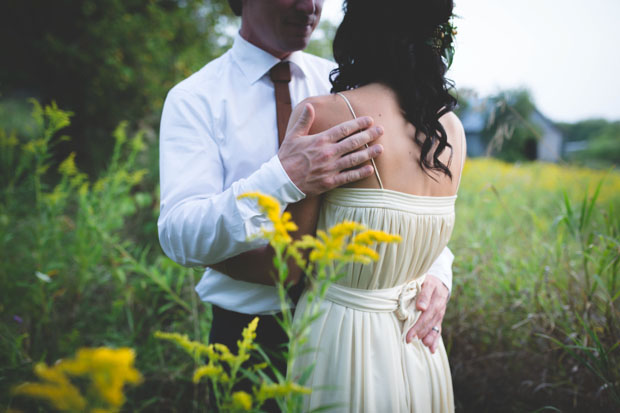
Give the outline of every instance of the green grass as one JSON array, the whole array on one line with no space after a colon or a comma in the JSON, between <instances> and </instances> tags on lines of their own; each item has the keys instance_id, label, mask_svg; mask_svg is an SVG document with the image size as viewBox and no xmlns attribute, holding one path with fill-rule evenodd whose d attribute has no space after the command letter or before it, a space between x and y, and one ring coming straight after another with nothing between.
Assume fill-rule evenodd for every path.
<instances>
[{"instance_id":1,"label":"green grass","mask_svg":"<svg viewBox=\"0 0 620 413\"><path fill-rule=\"evenodd\" d=\"M454 289L444 324L444 338L449 348L458 406L468 411L531 411L552 407L567 411L602 411L620 406L620 363L617 301L620 290L618 271L620 251L618 210L620 206L620 177L617 173L536 163L519 165L511 165L491 160L473 160L468 164L457 206L457 226L450 246L456 255Z\"/></svg>"}]
</instances>

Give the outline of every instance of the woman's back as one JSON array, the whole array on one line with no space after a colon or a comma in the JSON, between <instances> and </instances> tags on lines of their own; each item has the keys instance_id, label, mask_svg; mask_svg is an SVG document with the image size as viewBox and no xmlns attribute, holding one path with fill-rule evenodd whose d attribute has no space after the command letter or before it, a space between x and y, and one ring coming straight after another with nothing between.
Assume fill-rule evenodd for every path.
<instances>
[{"instance_id":1,"label":"woman's back","mask_svg":"<svg viewBox=\"0 0 620 413\"><path fill-rule=\"evenodd\" d=\"M376 174L346 187L334 190L324 196L317 227L324 230L344 220L360 222L370 228L399 234L403 240L400 244L383 244L377 247L381 260L371 265L350 264L345 269L346 274L338 283L350 287L366 289L388 288L403 284L417 278L426 272L447 244L454 224L454 203L463 160L464 138L462 127L457 117L451 113L444 116L441 121L446 131L448 140L454 151L451 163L449 150L444 151L440 159L451 168L452 179L443 173L428 173L419 166L420 147L414 140L415 128L406 120L398 103L396 94L388 87L378 84L372 84L338 95L323 96L307 99L315 106L316 116L313 129L322 130L349 119L354 115L370 116L386 131L378 141L384 148L383 153L375 160Z\"/></svg>"},{"instance_id":2,"label":"woman's back","mask_svg":"<svg viewBox=\"0 0 620 413\"><path fill-rule=\"evenodd\" d=\"M439 157L440 161L448 166L452 174L452 179L445 174L421 169L419 162L421 148L414 140L416 131L415 127L407 121L399 104L397 95L388 87L378 83L373 83L343 93L349 101L357 116L371 116L376 124L384 128L384 134L376 142L384 146L384 152L375 160L377 168L385 189L423 196L450 196L457 193L466 148L463 128L458 118L451 111L440 118L440 122L446 131L447 141L453 149L446 148ZM312 126L311 133L322 131L352 118L352 114L342 96L334 94L326 96L315 97L305 100L314 106L316 113L315 121ZM375 175L347 186L362 188L379 188L379 183Z\"/></svg>"}]
</instances>

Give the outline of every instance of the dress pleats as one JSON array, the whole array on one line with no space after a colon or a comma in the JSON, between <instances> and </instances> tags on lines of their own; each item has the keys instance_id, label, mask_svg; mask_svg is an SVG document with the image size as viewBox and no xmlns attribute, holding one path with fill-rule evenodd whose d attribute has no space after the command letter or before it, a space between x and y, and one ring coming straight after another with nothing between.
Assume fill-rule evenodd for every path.
<instances>
[{"instance_id":1,"label":"dress pleats","mask_svg":"<svg viewBox=\"0 0 620 413\"><path fill-rule=\"evenodd\" d=\"M314 390L305 400L305 412L324 406L334 406L329 412L366 412L371 413L394 412L454 412L454 404L450 369L443 341L434 354L417 339L407 345L404 335L421 314L415 309L415 298L428 270L447 244L454 226L454 207L456 196L446 197L417 196L389 190L361 188L341 188L329 192L325 197L319 219L318 229L327 229L344 220L360 222L370 228L401 235L403 242L396 244L381 244L375 248L380 255L379 261L368 265L350 264L346 266L344 276L327 292L327 299L320 305L320 315L312 325L306 352L296 360L293 374L300 374L309 364L316 363L312 373L306 384ZM307 303L305 293L298 304L297 314L302 313Z\"/></svg>"}]
</instances>

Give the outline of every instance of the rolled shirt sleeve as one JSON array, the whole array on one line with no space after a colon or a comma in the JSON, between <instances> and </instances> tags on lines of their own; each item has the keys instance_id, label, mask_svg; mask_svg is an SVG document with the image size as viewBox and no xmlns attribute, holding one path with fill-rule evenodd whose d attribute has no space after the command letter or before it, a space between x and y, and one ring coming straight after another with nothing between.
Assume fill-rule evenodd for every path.
<instances>
[{"instance_id":1,"label":"rolled shirt sleeve","mask_svg":"<svg viewBox=\"0 0 620 413\"><path fill-rule=\"evenodd\" d=\"M209 107L189 91L174 87L168 95L163 110L160 133L160 159L161 209L158 224L159 239L163 250L173 260L183 265L190 266L213 264L264 244L264 240L252 236L260 233L261 227L270 225L268 219L260 210L253 199L236 199L242 193L256 191L275 197L283 206L303 199L304 195L290 180L276 155L248 176L235 182L229 188L224 188L225 167L221 159L217 143L212 132L212 122L209 118Z\"/></svg>"},{"instance_id":2,"label":"rolled shirt sleeve","mask_svg":"<svg viewBox=\"0 0 620 413\"><path fill-rule=\"evenodd\" d=\"M442 282L448 289L451 293L452 285L452 281L453 275L452 270L452 266L454 259L454 255L448 247L445 247L439 256L431 266L427 273L436 277L442 281Z\"/></svg>"}]
</instances>

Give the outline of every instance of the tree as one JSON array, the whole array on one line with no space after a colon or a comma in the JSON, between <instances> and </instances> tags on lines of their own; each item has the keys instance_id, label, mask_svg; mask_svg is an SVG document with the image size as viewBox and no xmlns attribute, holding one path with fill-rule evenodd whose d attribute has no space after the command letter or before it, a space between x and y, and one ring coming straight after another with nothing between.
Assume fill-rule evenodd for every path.
<instances>
[{"instance_id":1,"label":"tree","mask_svg":"<svg viewBox=\"0 0 620 413\"><path fill-rule=\"evenodd\" d=\"M585 163L591 166L602 166L606 167L610 164L620 165L620 121L610 122L603 119L591 119L572 124L564 123L559 125L565 134L569 142L585 142L585 149L572 154L571 158L577 161Z\"/></svg>"},{"instance_id":2,"label":"tree","mask_svg":"<svg viewBox=\"0 0 620 413\"><path fill-rule=\"evenodd\" d=\"M108 138L120 120L128 120L135 126L140 122L153 126L157 125L163 101L168 90L177 82L195 71L222 52L232 41L225 31L234 21L226 0L57 0L6 0L0 3L0 46L3 53L3 63L0 67L0 90L4 96L34 96L45 102L55 100L59 106L76 113L69 133L73 136L72 148L63 151L76 150L84 168L90 172L98 171L107 161L113 142Z\"/></svg>"},{"instance_id":3,"label":"tree","mask_svg":"<svg viewBox=\"0 0 620 413\"><path fill-rule=\"evenodd\" d=\"M509 161L515 161L528 159L532 160L536 158L536 143L540 136L540 132L529 119L536 108L528 91L523 89L513 90L503 91L489 98L487 103L491 108L486 127L482 133L483 140L487 143L487 154Z\"/></svg>"}]
</instances>

